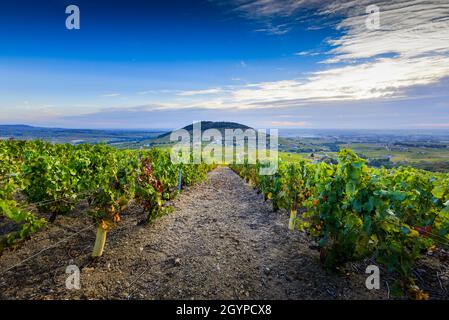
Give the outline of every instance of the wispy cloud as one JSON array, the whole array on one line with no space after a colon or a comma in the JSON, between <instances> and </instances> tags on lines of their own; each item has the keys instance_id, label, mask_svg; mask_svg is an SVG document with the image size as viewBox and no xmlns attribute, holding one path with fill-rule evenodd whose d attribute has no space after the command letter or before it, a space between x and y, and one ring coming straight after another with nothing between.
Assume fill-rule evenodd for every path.
<instances>
[{"instance_id":1,"label":"wispy cloud","mask_svg":"<svg viewBox=\"0 0 449 320\"><path fill-rule=\"evenodd\" d=\"M401 58L409 58L433 55L447 55L449 50L449 3L444 0L422 1L380 1L376 3L380 10L380 29L367 31L365 9L371 1L358 1L352 0L341 4L334 2L325 9L322 14L341 13L349 16L338 24L336 28L347 31L341 38L329 41L335 48L331 51L335 56L327 61L329 63L376 57L385 54L394 54Z\"/></svg>"},{"instance_id":2,"label":"wispy cloud","mask_svg":"<svg viewBox=\"0 0 449 320\"><path fill-rule=\"evenodd\" d=\"M119 93L110 93L106 94L102 94L101 97L116 97L122 95Z\"/></svg>"},{"instance_id":3,"label":"wispy cloud","mask_svg":"<svg viewBox=\"0 0 449 320\"><path fill-rule=\"evenodd\" d=\"M230 109L284 108L323 102L371 101L378 99L406 99L409 91L413 88L435 84L449 76L449 3L445 0L430 0L425 2L413 0L394 1L386 0L379 1L375 4L380 8L380 29L372 30L366 27L366 9L373 1L365 0L330 1L326 2L315 0L259 0L249 1L235 0L235 10L252 19L276 17L296 17L297 12L315 7L318 16L339 17L340 22L334 27L341 33L338 37L328 40L333 49L326 53L327 58L322 61L323 70L310 73L301 79L289 79L246 84L231 86L182 91L175 94L180 97L197 97L196 101L187 100L179 103L180 108ZM312 50L305 50L295 53L299 56L310 56L321 54ZM243 61L239 61L242 68L248 65Z\"/></svg>"},{"instance_id":4,"label":"wispy cloud","mask_svg":"<svg viewBox=\"0 0 449 320\"><path fill-rule=\"evenodd\" d=\"M235 0L234 3L235 7L235 11L238 11L245 15L246 17L254 19L259 19L263 17L267 18L280 17L286 17L291 16L301 9L310 8L323 1L317 0L255 0L251 1L241 0Z\"/></svg>"},{"instance_id":5,"label":"wispy cloud","mask_svg":"<svg viewBox=\"0 0 449 320\"><path fill-rule=\"evenodd\" d=\"M232 0L230 1L212 1L227 7L233 6L232 11L237 13L246 18L256 22L263 27L261 27L256 29L257 32L264 32L273 35L284 35L291 31L298 23L297 18L295 15L301 13L301 19L306 19L308 15L308 11L317 7L321 0L255 0L251 1L243 0Z\"/></svg>"},{"instance_id":6,"label":"wispy cloud","mask_svg":"<svg viewBox=\"0 0 449 320\"><path fill-rule=\"evenodd\" d=\"M153 94L157 92L156 90L147 90L145 91L140 91L136 94L142 95Z\"/></svg>"},{"instance_id":7,"label":"wispy cloud","mask_svg":"<svg viewBox=\"0 0 449 320\"><path fill-rule=\"evenodd\" d=\"M440 56L436 57L424 57L404 59L383 58L372 62L346 66L313 73L306 81L288 80L252 84L232 92L234 99L241 102L248 102L295 99L309 102L318 101L366 100L389 97L401 97L407 88L419 85L426 85L434 83L449 75L449 57Z\"/></svg>"},{"instance_id":8,"label":"wispy cloud","mask_svg":"<svg viewBox=\"0 0 449 320\"><path fill-rule=\"evenodd\" d=\"M175 94L179 93L179 90L167 89L157 89L159 90L151 89L153 90L149 90L141 91L137 92L138 95L142 95L157 94Z\"/></svg>"},{"instance_id":9,"label":"wispy cloud","mask_svg":"<svg viewBox=\"0 0 449 320\"><path fill-rule=\"evenodd\" d=\"M299 51L301 52L297 52L293 55L300 56L316 56L321 54L319 52L307 51Z\"/></svg>"},{"instance_id":10,"label":"wispy cloud","mask_svg":"<svg viewBox=\"0 0 449 320\"><path fill-rule=\"evenodd\" d=\"M187 96L206 95L212 95L222 93L224 92L224 90L220 88L211 88L213 89L195 90L183 91L176 94L179 96Z\"/></svg>"},{"instance_id":11,"label":"wispy cloud","mask_svg":"<svg viewBox=\"0 0 449 320\"><path fill-rule=\"evenodd\" d=\"M282 35L286 34L292 30L292 27L288 24L283 23L285 24L274 25L270 23L268 23L266 27L261 28L254 30L257 32L262 32L274 35Z\"/></svg>"},{"instance_id":12,"label":"wispy cloud","mask_svg":"<svg viewBox=\"0 0 449 320\"><path fill-rule=\"evenodd\" d=\"M293 17L303 9L316 8L319 16L340 17L340 21L335 27L342 35L328 41L332 48L327 59L321 62L328 65L325 70L312 73L304 80L289 79L271 82L255 83L235 88L224 93L224 100L231 105L236 105L240 107L291 106L301 102L352 101L392 98L406 98L408 90L415 87L435 84L449 76L449 3L445 0L418 1L414 0L395 1L387 0L375 2L380 9L380 29L372 30L366 27L367 16L366 11L367 6L372 4L371 0L324 1L312 0L259 0L247 1L235 0L236 11L242 12L250 19L270 19L274 17ZM316 55L314 51L302 51L295 54L299 56Z\"/></svg>"}]
</instances>

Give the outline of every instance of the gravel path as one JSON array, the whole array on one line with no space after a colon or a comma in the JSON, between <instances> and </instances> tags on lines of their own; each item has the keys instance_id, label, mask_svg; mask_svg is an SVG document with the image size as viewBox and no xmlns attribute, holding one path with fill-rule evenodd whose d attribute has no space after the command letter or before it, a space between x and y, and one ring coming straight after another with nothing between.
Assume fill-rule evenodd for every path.
<instances>
[{"instance_id":1,"label":"gravel path","mask_svg":"<svg viewBox=\"0 0 449 320\"><path fill-rule=\"evenodd\" d=\"M257 193L228 168L220 167L210 173L207 182L185 190L173 203L175 212L156 220L152 225L140 226L137 222L143 218L139 208L129 209L118 229L110 232L103 259L94 263L88 260L95 236L95 228L87 229L90 220L71 217L58 217L55 223L14 252L6 252L0 259L0 298L7 299L240 299L384 299L388 296L384 290L370 291L365 288L364 270L356 270L344 275L329 274L320 265L318 253L309 248L310 242L298 231L290 232L287 227L288 215L284 212L272 212L270 204L263 201L262 196ZM73 263L81 268L81 290L66 290L66 267ZM1 271L53 244L53 247L6 273ZM57 243L70 236L67 241Z\"/></svg>"}]
</instances>

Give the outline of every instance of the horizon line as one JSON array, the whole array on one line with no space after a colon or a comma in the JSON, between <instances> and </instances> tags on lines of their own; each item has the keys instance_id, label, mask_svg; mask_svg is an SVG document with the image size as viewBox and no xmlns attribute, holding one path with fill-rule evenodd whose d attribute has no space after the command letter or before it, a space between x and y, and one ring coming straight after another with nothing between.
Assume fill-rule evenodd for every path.
<instances>
[{"instance_id":1,"label":"horizon line","mask_svg":"<svg viewBox=\"0 0 449 320\"><path fill-rule=\"evenodd\" d=\"M111 127L107 128L95 127L75 127L53 126L38 125L21 123L0 123L0 126L22 126L34 128L52 129L75 130L91 130L122 131L126 130L131 131L171 131L183 128L194 123L193 121L192 123L179 128L171 127L173 128L161 128L153 127L137 128L121 127L117 128ZM337 130L341 131L345 130L348 131L352 130L357 131L405 131L409 130L432 131L448 131L449 135L449 128L435 127L431 128L427 127L393 128L335 128L330 127L326 128L314 127L267 127L263 129L291 130L302 130L306 131L315 130ZM196 122L224 122L235 123L245 125L238 122L228 121L218 121L202 120ZM256 129L258 127L252 127Z\"/></svg>"}]
</instances>

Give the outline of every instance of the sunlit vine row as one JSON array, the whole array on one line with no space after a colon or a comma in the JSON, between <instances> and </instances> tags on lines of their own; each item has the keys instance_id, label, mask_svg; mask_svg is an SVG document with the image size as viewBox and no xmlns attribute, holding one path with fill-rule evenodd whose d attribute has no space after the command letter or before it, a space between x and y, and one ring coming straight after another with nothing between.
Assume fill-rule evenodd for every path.
<instances>
[{"instance_id":1,"label":"sunlit vine row","mask_svg":"<svg viewBox=\"0 0 449 320\"><path fill-rule=\"evenodd\" d=\"M434 250L436 246L445 247L449 241L449 175L428 172L406 167L388 170L368 167L365 161L349 150L341 150L338 155L338 164L297 162L280 162L278 172L272 176L258 175L259 169L264 163L236 165L231 167L254 186L260 190L266 199L271 199L274 211L283 208L290 212L290 227L304 231L313 237L319 245L321 258L325 266L331 269L338 269L348 262L372 258L398 276L394 288L397 293L407 292L410 297L418 299L427 298L427 294L417 287L412 271L415 264L428 251Z\"/></svg>"},{"instance_id":2,"label":"sunlit vine row","mask_svg":"<svg viewBox=\"0 0 449 320\"><path fill-rule=\"evenodd\" d=\"M21 141L9 140L0 142L0 222L13 224L15 228L1 239L0 251L4 248L22 241L32 234L55 220L58 215L65 214L74 209L80 201L87 200L89 204L89 214L98 225L97 238L93 255L100 256L103 251L107 231L114 227L121 220L120 215L133 200L140 204L145 212L148 221L168 211L170 207L164 206L164 201L172 199L178 191L178 171L182 170L182 184L189 185L203 180L212 166L204 164L186 165L171 163L169 151L159 149L141 150L120 150L100 144L96 145L86 144L75 146L68 144L53 144L40 141Z\"/></svg>"}]
</instances>

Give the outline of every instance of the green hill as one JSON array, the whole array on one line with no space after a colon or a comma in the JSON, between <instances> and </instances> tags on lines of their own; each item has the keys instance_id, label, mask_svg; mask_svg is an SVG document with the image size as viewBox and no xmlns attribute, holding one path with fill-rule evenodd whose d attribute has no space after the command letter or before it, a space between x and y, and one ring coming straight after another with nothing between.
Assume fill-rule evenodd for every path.
<instances>
[{"instance_id":1,"label":"green hill","mask_svg":"<svg viewBox=\"0 0 449 320\"><path fill-rule=\"evenodd\" d=\"M239 129L243 130L252 129L251 127L241 124L233 122L221 122L205 121L201 121L201 129L202 133L209 129L215 129L219 130L224 137L226 129L230 129L234 130ZM156 143L170 143L170 136L173 131L162 134L162 135L158 136L153 142ZM191 136L193 133L193 124L183 127L184 130L188 131Z\"/></svg>"}]
</instances>

